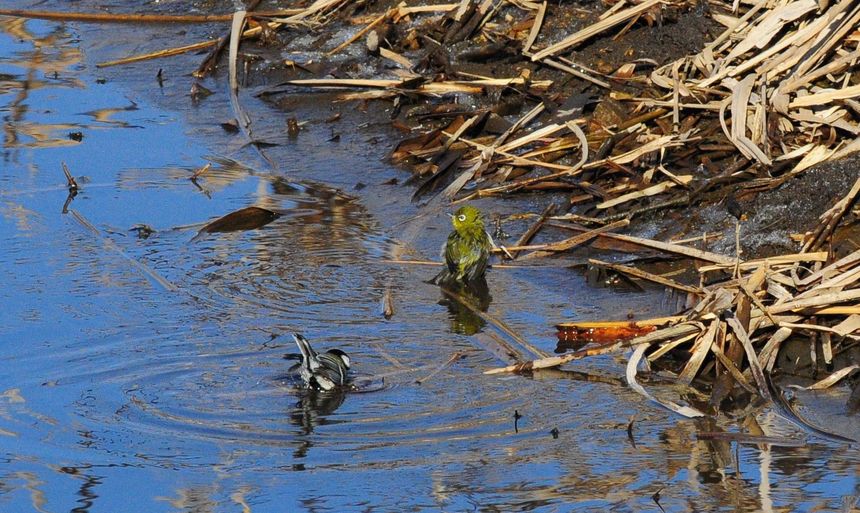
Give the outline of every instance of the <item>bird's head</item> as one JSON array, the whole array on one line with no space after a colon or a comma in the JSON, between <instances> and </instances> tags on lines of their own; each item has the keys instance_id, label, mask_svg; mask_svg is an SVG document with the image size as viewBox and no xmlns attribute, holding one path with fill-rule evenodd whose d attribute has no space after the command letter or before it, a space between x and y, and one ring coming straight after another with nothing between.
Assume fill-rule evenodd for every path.
<instances>
[{"instance_id":1,"label":"bird's head","mask_svg":"<svg viewBox=\"0 0 860 513\"><path fill-rule=\"evenodd\" d=\"M461 234L466 234L485 230L481 213L477 208L467 205L458 209L452 216L452 223L455 230Z\"/></svg>"},{"instance_id":2,"label":"bird's head","mask_svg":"<svg viewBox=\"0 0 860 513\"><path fill-rule=\"evenodd\" d=\"M351 360L349 356L343 351L339 349L332 349L327 352L340 358L346 368L349 369L351 365Z\"/></svg>"}]
</instances>

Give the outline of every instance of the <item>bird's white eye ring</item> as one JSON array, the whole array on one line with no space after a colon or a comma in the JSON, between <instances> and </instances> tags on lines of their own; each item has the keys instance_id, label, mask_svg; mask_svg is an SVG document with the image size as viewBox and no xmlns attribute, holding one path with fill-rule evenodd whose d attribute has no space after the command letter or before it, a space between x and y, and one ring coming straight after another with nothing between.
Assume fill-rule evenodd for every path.
<instances>
[{"instance_id":1,"label":"bird's white eye ring","mask_svg":"<svg viewBox=\"0 0 860 513\"><path fill-rule=\"evenodd\" d=\"M461 214L457 216L457 217L460 222L465 222L466 218L467 217L463 214Z\"/></svg>"}]
</instances>

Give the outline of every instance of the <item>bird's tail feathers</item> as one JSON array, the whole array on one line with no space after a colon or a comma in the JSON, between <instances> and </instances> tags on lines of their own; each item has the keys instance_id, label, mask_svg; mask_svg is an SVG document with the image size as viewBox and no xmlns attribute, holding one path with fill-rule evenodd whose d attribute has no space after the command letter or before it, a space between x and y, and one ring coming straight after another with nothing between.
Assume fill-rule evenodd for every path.
<instances>
[{"instance_id":1,"label":"bird's tail feathers","mask_svg":"<svg viewBox=\"0 0 860 513\"><path fill-rule=\"evenodd\" d=\"M432 285L440 285L444 283L449 280L451 276L450 272L446 266L438 273L432 278L425 282Z\"/></svg>"},{"instance_id":2,"label":"bird's tail feathers","mask_svg":"<svg viewBox=\"0 0 860 513\"><path fill-rule=\"evenodd\" d=\"M293 337L303 357L303 361L308 362L316 358L316 354L310 345L309 341L302 335L298 333L294 333Z\"/></svg>"}]
</instances>

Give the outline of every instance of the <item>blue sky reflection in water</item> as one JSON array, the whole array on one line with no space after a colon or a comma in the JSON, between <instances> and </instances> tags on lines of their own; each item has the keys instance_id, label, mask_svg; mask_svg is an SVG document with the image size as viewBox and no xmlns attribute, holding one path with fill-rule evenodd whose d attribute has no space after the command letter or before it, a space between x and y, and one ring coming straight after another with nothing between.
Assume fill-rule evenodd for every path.
<instances>
[{"instance_id":1,"label":"blue sky reflection in water","mask_svg":"<svg viewBox=\"0 0 860 513\"><path fill-rule=\"evenodd\" d=\"M449 314L417 271L381 265L390 239L363 202L337 190L255 170L218 153L231 144L197 137L182 113L154 108L152 98L111 82L99 84L74 32L62 24L0 20L0 111L4 125L0 202L0 297L3 303L0 350L0 511L168 511L658 511L650 497L660 489L665 511L787 511L838 510L857 493L856 450L817 441L805 449L742 447L738 477L730 445L696 441L696 431L716 431L716 425L683 421L647 403L618 383L624 367L615 359L596 359L576 367L598 377L591 381L571 371L549 371L534 377L486 377L480 371L501 363L471 338L451 332ZM533 271L491 273L492 312L502 316L545 351L552 351L552 323L579 315L608 317L655 299L653 294L571 293L584 287L575 272L544 289ZM288 333L303 330L318 348L346 348L361 373L386 377L379 391L321 398L297 392L283 376L292 362L281 356L296 352ZM258 230L215 234L190 243L201 223L251 204L276 209L285 216ZM66 161L83 188L62 214L67 195L60 162ZM385 285L393 285L398 312L389 322L378 313ZM757 417L770 435L797 433L767 410ZM214 163L198 188L187 178L208 159ZM465 356L418 386L415 380L429 375L458 351ZM331 165L349 165L349 152L333 150ZM627 441L627 420L635 413L636 448ZM306 136L290 155L311 159ZM146 238L131 228L143 223L156 231ZM524 414L514 432L513 411ZM307 160L294 168L325 165Z\"/></svg>"}]
</instances>

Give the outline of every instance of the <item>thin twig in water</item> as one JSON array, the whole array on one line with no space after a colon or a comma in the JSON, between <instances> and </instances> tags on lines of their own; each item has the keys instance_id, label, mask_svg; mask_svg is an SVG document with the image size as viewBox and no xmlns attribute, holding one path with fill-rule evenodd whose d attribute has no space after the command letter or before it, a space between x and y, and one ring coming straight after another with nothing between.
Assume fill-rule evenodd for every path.
<instances>
[{"instance_id":1,"label":"thin twig in water","mask_svg":"<svg viewBox=\"0 0 860 513\"><path fill-rule=\"evenodd\" d=\"M602 261L595 259L589 259L589 263L595 265L640 278L671 288L701 296L705 294L700 288L684 285L670 279L631 267Z\"/></svg>"},{"instance_id":2,"label":"thin twig in water","mask_svg":"<svg viewBox=\"0 0 860 513\"><path fill-rule=\"evenodd\" d=\"M449 366L454 362L465 357L467 353L460 351L455 353L445 362L426 376L422 378L417 378L415 381L416 384L422 384L429 380L435 376L440 372Z\"/></svg>"},{"instance_id":3,"label":"thin twig in water","mask_svg":"<svg viewBox=\"0 0 860 513\"><path fill-rule=\"evenodd\" d=\"M629 221L625 219L603 226L594 229L559 242L548 245L544 250L535 251L524 256L519 260L524 260L548 256L556 252L568 251L574 248L590 241L599 235L621 228L629 225Z\"/></svg>"},{"instance_id":4,"label":"thin twig in water","mask_svg":"<svg viewBox=\"0 0 860 513\"><path fill-rule=\"evenodd\" d=\"M79 187L76 181L65 162L61 162L62 169L64 173L66 178L69 191L70 192L79 190Z\"/></svg>"},{"instance_id":5,"label":"thin twig in water","mask_svg":"<svg viewBox=\"0 0 860 513\"><path fill-rule=\"evenodd\" d=\"M404 369L408 368L404 364L394 357L389 354L380 344L376 343L371 343L370 346L374 348L380 355L384 359L396 367L400 369Z\"/></svg>"},{"instance_id":6,"label":"thin twig in water","mask_svg":"<svg viewBox=\"0 0 860 513\"><path fill-rule=\"evenodd\" d=\"M68 211L77 222L107 247L125 259L134 267L157 284L169 291L177 291L179 288L152 269L129 255L118 246L111 240L103 236L100 231L81 214L74 210L69 209Z\"/></svg>"},{"instance_id":7,"label":"thin twig in water","mask_svg":"<svg viewBox=\"0 0 860 513\"><path fill-rule=\"evenodd\" d=\"M457 292L448 289L444 287L440 287L441 292L446 296L456 301L477 315L516 342L522 347L534 355L542 358L546 358L547 354L529 343L502 321L489 313L480 310L470 303L470 301Z\"/></svg>"}]
</instances>

